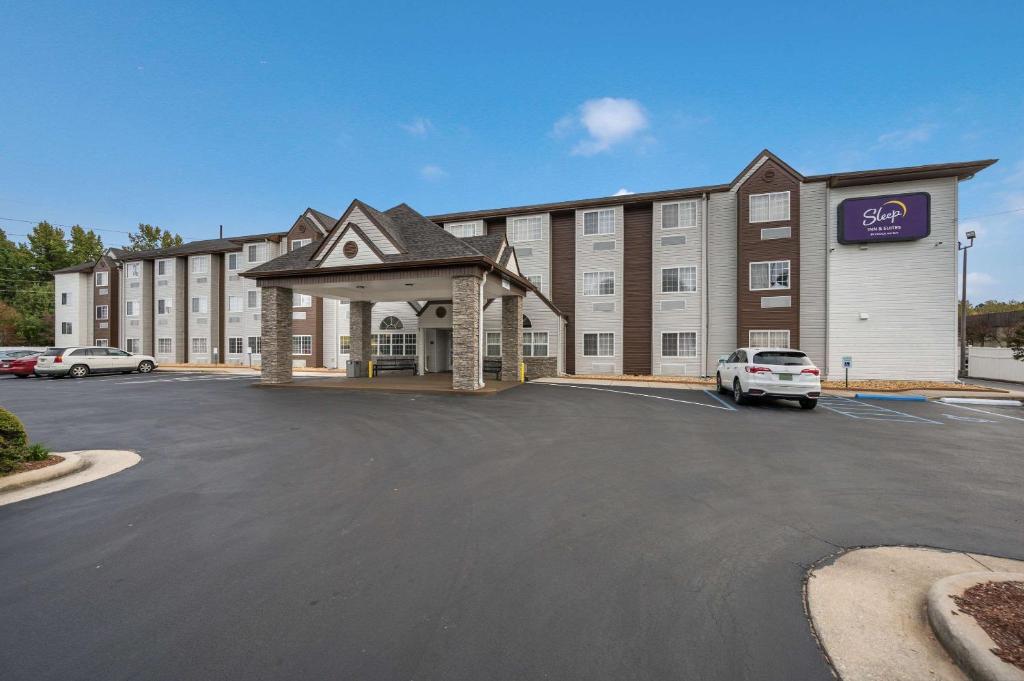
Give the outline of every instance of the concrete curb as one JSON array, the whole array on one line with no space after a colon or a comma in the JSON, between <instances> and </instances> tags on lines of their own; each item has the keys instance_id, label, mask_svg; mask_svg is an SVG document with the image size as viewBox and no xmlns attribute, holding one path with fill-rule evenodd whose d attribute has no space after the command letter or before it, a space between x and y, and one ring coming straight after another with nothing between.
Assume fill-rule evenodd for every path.
<instances>
[{"instance_id":1,"label":"concrete curb","mask_svg":"<svg viewBox=\"0 0 1024 681\"><path fill-rule=\"evenodd\" d=\"M1019 400L1015 400L994 398L990 399L982 398L968 398L946 397L942 397L937 400L944 403L955 404L988 405L986 406L1003 406L1020 407L1023 403Z\"/></svg>"},{"instance_id":2,"label":"concrete curb","mask_svg":"<svg viewBox=\"0 0 1024 681\"><path fill-rule=\"evenodd\" d=\"M32 470L0 478L0 493L28 486L68 475L84 468L88 464L77 453L60 453L64 460L58 463L40 469Z\"/></svg>"},{"instance_id":3,"label":"concrete curb","mask_svg":"<svg viewBox=\"0 0 1024 681\"><path fill-rule=\"evenodd\" d=\"M900 395L884 394L862 393L855 393L855 399L863 399L887 401L908 401L923 402L927 401L927 397L919 395Z\"/></svg>"},{"instance_id":4,"label":"concrete curb","mask_svg":"<svg viewBox=\"0 0 1024 681\"><path fill-rule=\"evenodd\" d=\"M67 460L78 459L79 464L77 469L45 478L31 481L22 480L15 486L6 486L0 489L0 506L10 504L70 488L111 475L134 465L141 461L141 457L135 452L124 450L82 450L68 453L54 452ZM40 472L60 467L63 463L38 470Z\"/></svg>"},{"instance_id":5,"label":"concrete curb","mask_svg":"<svg viewBox=\"0 0 1024 681\"><path fill-rule=\"evenodd\" d=\"M1003 661L990 651L995 644L972 617L958 611L951 597L961 594L970 587L987 582L1024 581L1024 574L1004 572L968 572L940 579L929 589L927 597L927 616L936 636L960 667L975 681L1024 681L1024 671Z\"/></svg>"}]
</instances>

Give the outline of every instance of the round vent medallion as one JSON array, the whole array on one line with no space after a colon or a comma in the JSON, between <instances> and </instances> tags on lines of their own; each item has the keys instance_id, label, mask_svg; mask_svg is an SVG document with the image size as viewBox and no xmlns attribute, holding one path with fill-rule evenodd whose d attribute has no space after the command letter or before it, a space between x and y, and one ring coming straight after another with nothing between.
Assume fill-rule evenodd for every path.
<instances>
[{"instance_id":1,"label":"round vent medallion","mask_svg":"<svg viewBox=\"0 0 1024 681\"><path fill-rule=\"evenodd\" d=\"M436 315L438 318L442 318L446 317L447 313L447 309L446 308L442 306L443 307L438 307L436 310Z\"/></svg>"},{"instance_id":2,"label":"round vent medallion","mask_svg":"<svg viewBox=\"0 0 1024 681\"><path fill-rule=\"evenodd\" d=\"M343 252L344 256L350 259L354 258L358 254L359 248L358 244L354 241L349 241L344 244L343 248Z\"/></svg>"},{"instance_id":3,"label":"round vent medallion","mask_svg":"<svg viewBox=\"0 0 1024 681\"><path fill-rule=\"evenodd\" d=\"M768 170L764 173L763 177L765 181L770 182L774 179L775 175L775 174L774 170Z\"/></svg>"}]
</instances>

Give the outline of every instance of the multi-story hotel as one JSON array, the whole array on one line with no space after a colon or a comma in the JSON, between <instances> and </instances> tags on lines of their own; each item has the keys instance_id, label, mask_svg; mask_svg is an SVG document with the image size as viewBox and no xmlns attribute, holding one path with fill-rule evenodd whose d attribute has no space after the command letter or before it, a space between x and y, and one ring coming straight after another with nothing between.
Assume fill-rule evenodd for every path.
<instances>
[{"instance_id":1,"label":"multi-story hotel","mask_svg":"<svg viewBox=\"0 0 1024 681\"><path fill-rule=\"evenodd\" d=\"M488 357L523 357L528 375L575 374L713 375L718 358L744 345L798 347L834 378L851 362L850 376L950 380L956 376L957 184L996 162L992 160L804 176L766 150L726 184L423 217L405 204L381 212L357 200L338 219L308 208L287 231L193 242L175 248L138 252L111 249L99 260L55 272L56 345L109 344L155 356L161 363L261 363L270 330L279 359L289 354L291 366L344 368L349 358L411 358L420 372L459 371L460 358L476 369ZM289 292L291 314L266 318L265 301L288 301L272 291ZM513 296L521 299L522 329L508 315ZM521 342L518 355L508 348L510 332ZM279 348L284 333L290 336L290 348Z\"/></svg>"}]
</instances>

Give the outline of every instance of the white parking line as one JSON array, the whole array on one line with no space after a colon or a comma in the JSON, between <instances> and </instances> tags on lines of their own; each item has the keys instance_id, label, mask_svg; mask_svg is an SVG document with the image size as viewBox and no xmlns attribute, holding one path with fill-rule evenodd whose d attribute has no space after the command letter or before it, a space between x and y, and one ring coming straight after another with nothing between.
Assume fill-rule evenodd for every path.
<instances>
[{"instance_id":1,"label":"white parking line","mask_svg":"<svg viewBox=\"0 0 1024 681\"><path fill-rule=\"evenodd\" d=\"M715 405L685 400L663 396L640 393L589 386L576 385L557 383L543 383L542 385L590 390L635 396L687 404L709 408L728 411L736 411L732 407Z\"/></svg>"},{"instance_id":2,"label":"white parking line","mask_svg":"<svg viewBox=\"0 0 1024 681\"><path fill-rule=\"evenodd\" d=\"M950 406L986 414L993 416L997 416L1018 421L1024 421L1024 418L1013 416L996 412L988 411L958 404L945 403L945 406Z\"/></svg>"},{"instance_id":3,"label":"white parking line","mask_svg":"<svg viewBox=\"0 0 1024 681\"><path fill-rule=\"evenodd\" d=\"M819 399L821 406L833 412L855 419L910 423L927 423L939 425L943 425L942 421L937 421L899 411L871 403L864 402L838 396L824 396Z\"/></svg>"},{"instance_id":4,"label":"white parking line","mask_svg":"<svg viewBox=\"0 0 1024 681\"><path fill-rule=\"evenodd\" d=\"M719 395L715 391L709 390L704 390L703 392L725 406L728 410L733 411L737 411L737 409L731 404L727 402Z\"/></svg>"}]
</instances>

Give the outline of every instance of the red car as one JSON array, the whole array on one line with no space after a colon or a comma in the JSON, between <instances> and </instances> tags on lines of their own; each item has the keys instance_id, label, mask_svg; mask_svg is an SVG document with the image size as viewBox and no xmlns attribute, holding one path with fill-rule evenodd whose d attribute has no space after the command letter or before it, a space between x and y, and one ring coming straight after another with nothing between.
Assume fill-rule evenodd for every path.
<instances>
[{"instance_id":1,"label":"red car","mask_svg":"<svg viewBox=\"0 0 1024 681\"><path fill-rule=\"evenodd\" d=\"M37 359L40 353L36 353L20 357L0 360L0 375L5 374L11 374L19 378L25 378L34 374Z\"/></svg>"}]
</instances>

